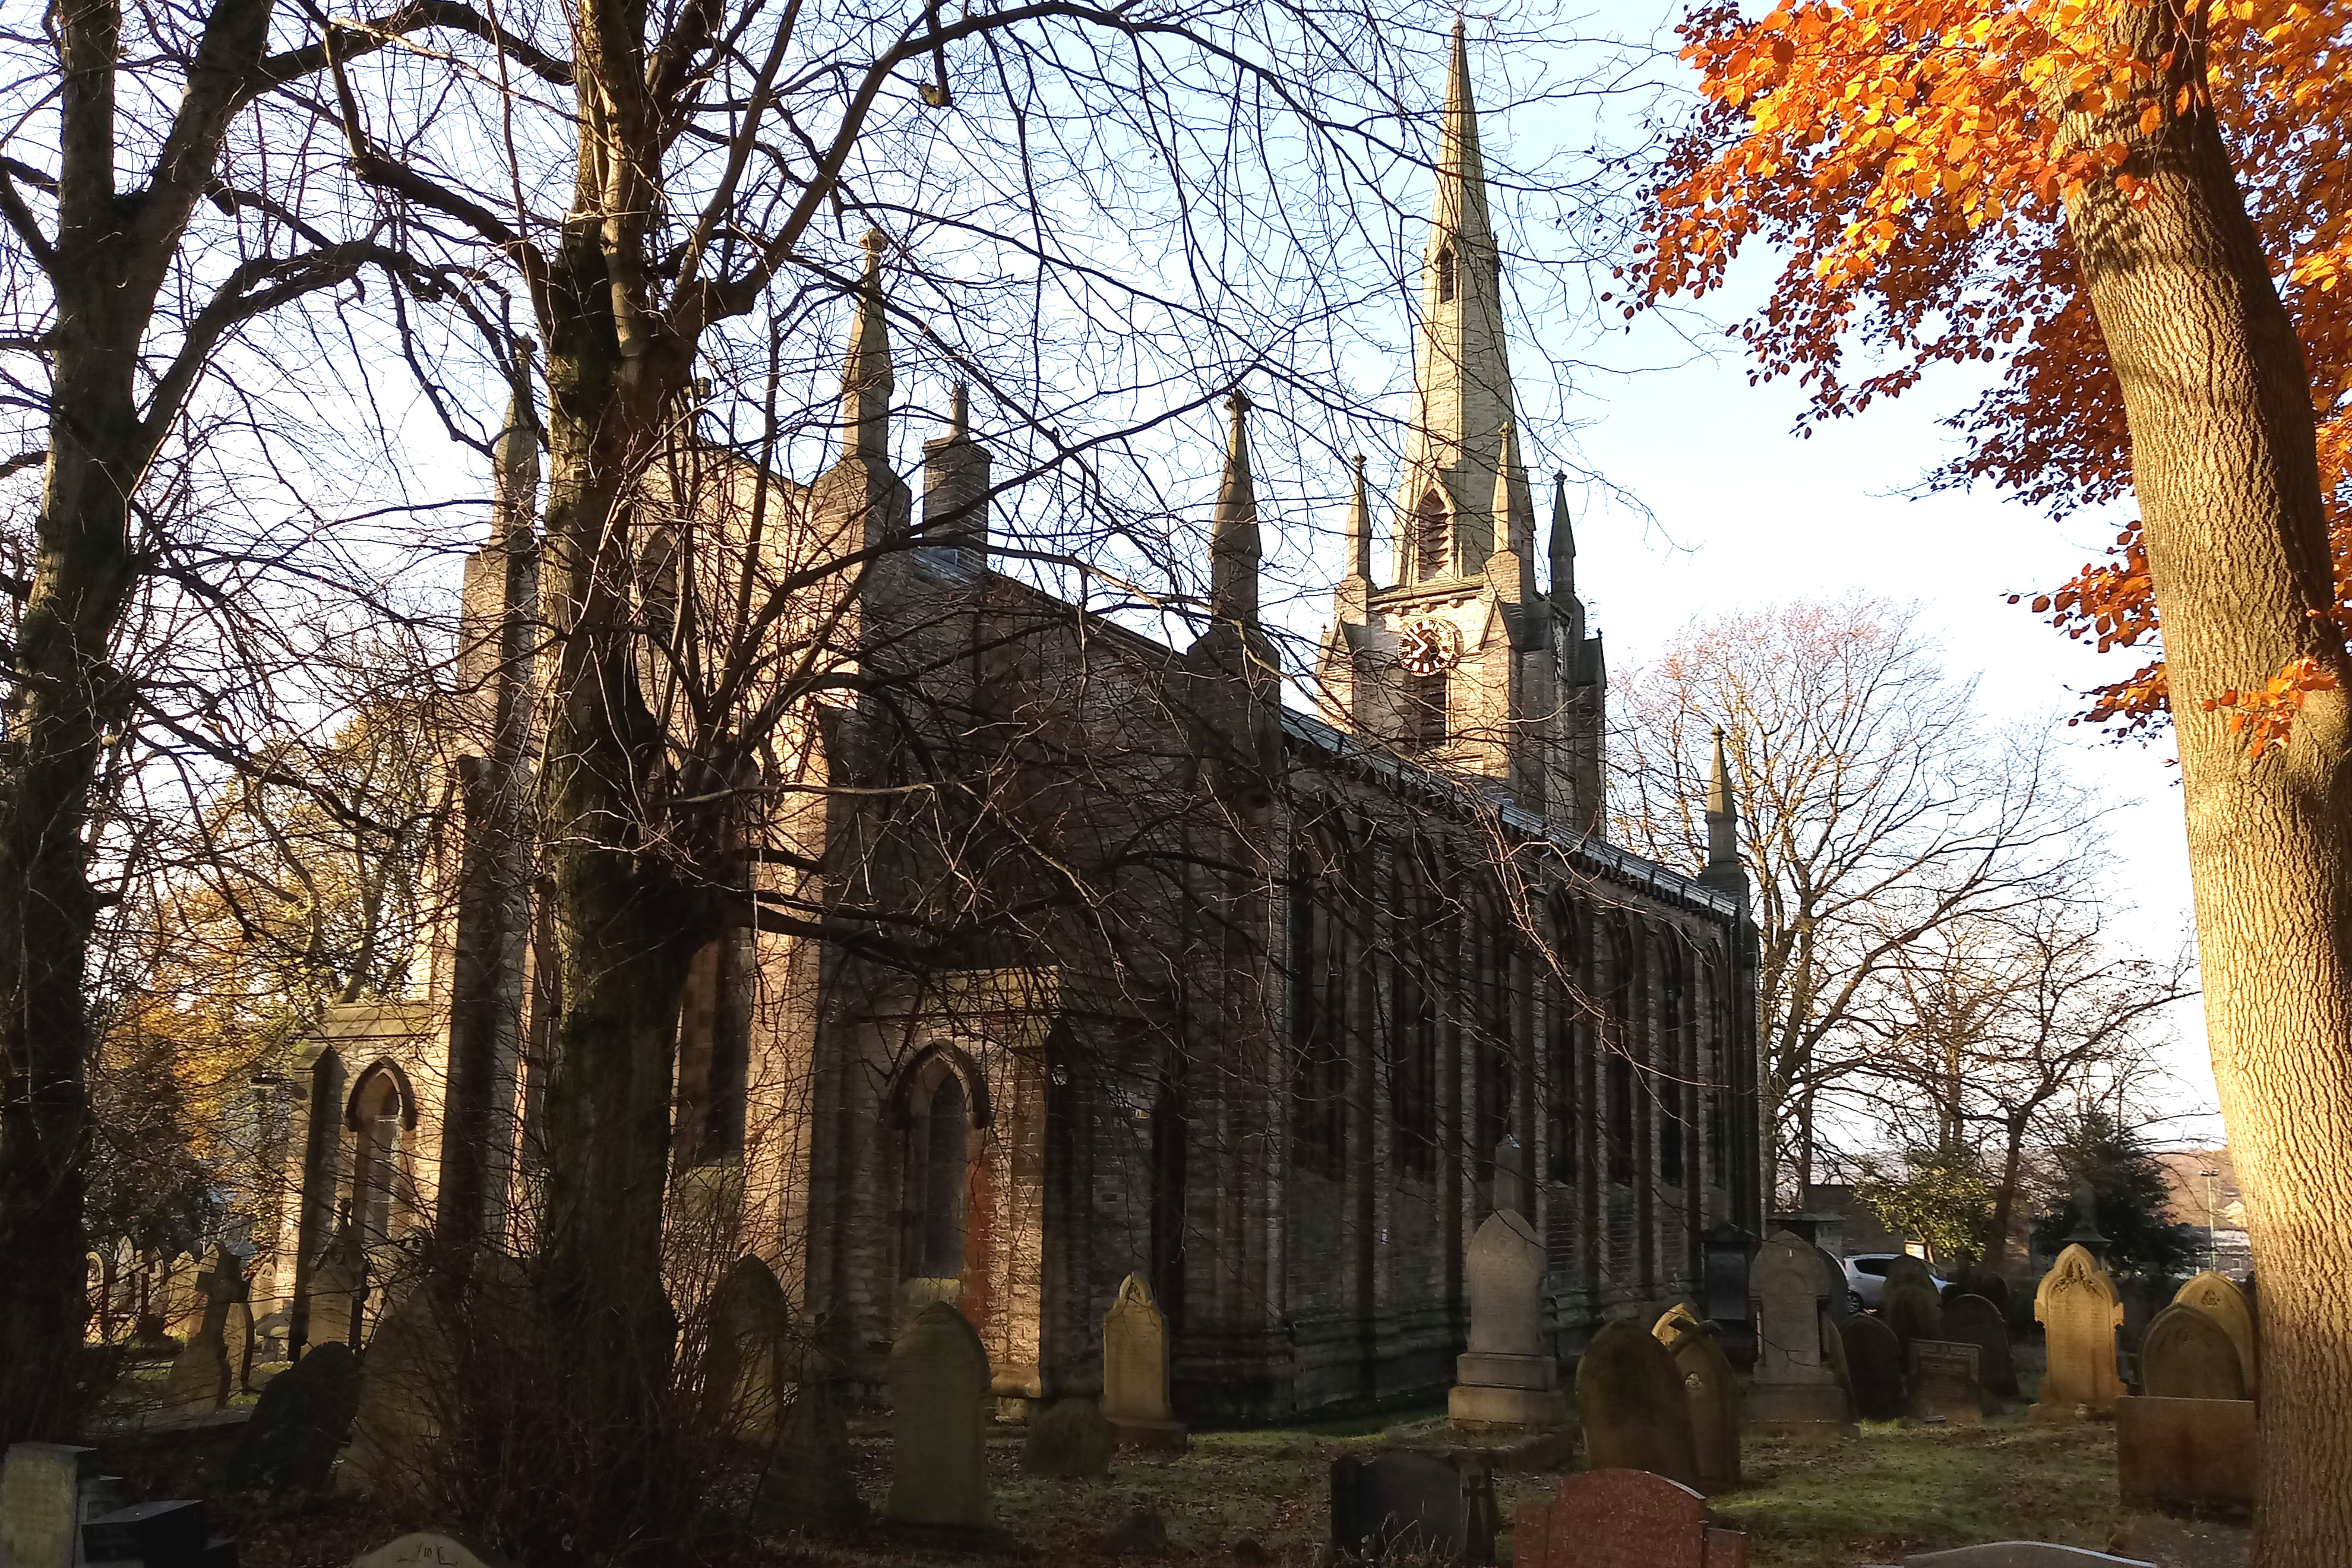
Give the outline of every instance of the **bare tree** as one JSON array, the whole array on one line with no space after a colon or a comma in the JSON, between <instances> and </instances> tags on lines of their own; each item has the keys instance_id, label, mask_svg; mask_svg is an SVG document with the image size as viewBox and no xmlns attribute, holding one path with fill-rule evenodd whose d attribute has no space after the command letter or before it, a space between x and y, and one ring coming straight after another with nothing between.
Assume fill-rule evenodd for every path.
<instances>
[{"instance_id":1,"label":"bare tree","mask_svg":"<svg viewBox=\"0 0 2352 1568\"><path fill-rule=\"evenodd\" d=\"M1702 813L1716 731L1720 731L1740 819L1740 852L1755 890L1766 1120L1778 1180L1801 1202L1841 1098L1862 1090L1879 1044L1864 1023L1878 1016L1885 992L1948 926L2027 911L2059 892L2096 812L2060 775L2040 731L1991 731L1973 710L1973 683L1952 676L1910 606L1860 597L1798 604L1692 622L1652 664L1616 679L1612 694L1610 758L1612 835L1633 848L1669 863L1704 863L1706 840Z\"/></svg>"}]
</instances>

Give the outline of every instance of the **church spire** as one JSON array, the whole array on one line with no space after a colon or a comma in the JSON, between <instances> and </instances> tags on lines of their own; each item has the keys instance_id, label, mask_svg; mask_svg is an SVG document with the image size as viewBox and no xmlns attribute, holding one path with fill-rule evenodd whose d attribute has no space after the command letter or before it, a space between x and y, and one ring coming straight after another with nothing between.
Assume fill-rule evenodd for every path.
<instances>
[{"instance_id":1,"label":"church spire","mask_svg":"<svg viewBox=\"0 0 2352 1568\"><path fill-rule=\"evenodd\" d=\"M1550 573L1550 595L1556 606L1564 611L1573 595L1575 546L1570 512L1566 496L1564 471L1556 471L1548 546Z\"/></svg>"},{"instance_id":2,"label":"church spire","mask_svg":"<svg viewBox=\"0 0 2352 1568\"><path fill-rule=\"evenodd\" d=\"M843 458L887 462L888 450L888 408L894 380L880 273L886 237L878 228L868 231L864 242L864 269L844 373L843 422L845 430Z\"/></svg>"},{"instance_id":3,"label":"church spire","mask_svg":"<svg viewBox=\"0 0 2352 1568\"><path fill-rule=\"evenodd\" d=\"M1476 112L1470 80L1464 19L1458 16L1454 25L1437 171L1436 202L1432 222L1438 229L1492 250L1493 239Z\"/></svg>"},{"instance_id":4,"label":"church spire","mask_svg":"<svg viewBox=\"0 0 2352 1568\"><path fill-rule=\"evenodd\" d=\"M1238 389L1225 401L1231 418L1228 456L1213 518L1211 554L1210 613L1216 619L1255 627L1259 618L1258 574L1263 553L1244 416L1254 405Z\"/></svg>"},{"instance_id":5,"label":"church spire","mask_svg":"<svg viewBox=\"0 0 2352 1568\"><path fill-rule=\"evenodd\" d=\"M1724 730L1719 726L1714 730L1713 769L1706 805L1706 816L1708 837L1708 868L1738 867L1738 805L1732 789L1727 759Z\"/></svg>"}]
</instances>

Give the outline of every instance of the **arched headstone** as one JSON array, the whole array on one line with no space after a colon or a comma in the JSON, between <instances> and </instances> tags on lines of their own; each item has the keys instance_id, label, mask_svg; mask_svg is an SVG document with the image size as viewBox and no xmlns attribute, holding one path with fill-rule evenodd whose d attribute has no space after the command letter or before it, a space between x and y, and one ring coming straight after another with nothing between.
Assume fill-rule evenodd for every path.
<instances>
[{"instance_id":1,"label":"arched headstone","mask_svg":"<svg viewBox=\"0 0 2352 1568\"><path fill-rule=\"evenodd\" d=\"M1141 1275L1132 1273L1126 1278L1105 1320L1103 1415L1110 1422L1119 1443L1133 1447L1182 1448L1186 1441L1185 1427L1172 1419L1169 1394L1166 1322Z\"/></svg>"},{"instance_id":2,"label":"arched headstone","mask_svg":"<svg viewBox=\"0 0 2352 1568\"><path fill-rule=\"evenodd\" d=\"M1978 1347L1980 1381L1984 1393L2003 1399L2016 1398L2019 1390L2004 1313L1996 1303L1974 1295L1959 1294L1948 1297L1942 1306L1945 1339Z\"/></svg>"},{"instance_id":3,"label":"arched headstone","mask_svg":"<svg viewBox=\"0 0 2352 1568\"><path fill-rule=\"evenodd\" d=\"M889 1363L888 1393L893 1413L893 1481L887 1512L894 1521L984 1529L991 1524L991 1507L984 1459L983 1426L991 1380L989 1362L978 1334L956 1309L940 1301L920 1310L892 1349Z\"/></svg>"},{"instance_id":4,"label":"arched headstone","mask_svg":"<svg viewBox=\"0 0 2352 1568\"><path fill-rule=\"evenodd\" d=\"M1576 1398L1590 1468L1631 1468L1667 1477L1685 1486L1696 1486L1697 1468L1688 1401L1675 1360L1642 1321L1627 1318L1605 1324L1585 1347L1576 1372Z\"/></svg>"},{"instance_id":5,"label":"arched headstone","mask_svg":"<svg viewBox=\"0 0 2352 1568\"><path fill-rule=\"evenodd\" d=\"M2176 1300L2155 1317L2144 1338L2138 1362L2140 1394L2150 1398L2177 1399L2243 1400L2250 1396L2238 1348L2224 1324L2198 1307Z\"/></svg>"},{"instance_id":6,"label":"arched headstone","mask_svg":"<svg viewBox=\"0 0 2352 1568\"><path fill-rule=\"evenodd\" d=\"M1757 1325L1759 1352L1748 1403L1748 1419L1798 1435L1807 1431L1828 1433L1851 1432L1852 1417L1846 1396L1826 1358L1822 1335L1830 1289L1819 1249L1785 1229L1771 1236L1760 1248L1750 1274L1752 1313Z\"/></svg>"},{"instance_id":7,"label":"arched headstone","mask_svg":"<svg viewBox=\"0 0 2352 1568\"><path fill-rule=\"evenodd\" d=\"M1898 1276L1891 1269L1882 1295L1879 1315L1892 1329L1907 1353L1909 1346L1919 1340L1935 1341L1944 1338L1941 1294L1921 1266L1916 1272Z\"/></svg>"},{"instance_id":8,"label":"arched headstone","mask_svg":"<svg viewBox=\"0 0 2352 1568\"><path fill-rule=\"evenodd\" d=\"M2122 1392L2117 1371L2115 1332L2124 1313L2114 1284L2083 1245L2068 1245L2042 1279L2036 1292L2035 1318L2044 1325L2047 1345L2046 1366L2038 1398L2030 1414L2034 1421L2071 1421L2082 1411L2103 1415L2110 1413Z\"/></svg>"},{"instance_id":9,"label":"arched headstone","mask_svg":"<svg viewBox=\"0 0 2352 1568\"><path fill-rule=\"evenodd\" d=\"M392 1303L380 1321L363 1352L351 1438L335 1474L335 1490L341 1495L395 1500L419 1488L438 1438L454 1365L452 1347L427 1289L414 1285Z\"/></svg>"},{"instance_id":10,"label":"arched headstone","mask_svg":"<svg viewBox=\"0 0 2352 1568\"><path fill-rule=\"evenodd\" d=\"M2238 1347L2248 1398L2257 1397L2259 1386L2259 1349L2253 1316L2247 1293L2223 1275L2210 1270L2200 1273L2185 1283L2173 1298L2174 1302L2197 1308L2220 1323Z\"/></svg>"},{"instance_id":11,"label":"arched headstone","mask_svg":"<svg viewBox=\"0 0 2352 1568\"><path fill-rule=\"evenodd\" d=\"M1866 1314L1853 1314L1839 1325L1849 1374L1851 1393L1856 1413L1862 1418L1874 1421L1895 1420L1903 1415L1906 1403L1904 1350L1893 1330L1878 1318Z\"/></svg>"},{"instance_id":12,"label":"arched headstone","mask_svg":"<svg viewBox=\"0 0 2352 1568\"><path fill-rule=\"evenodd\" d=\"M1697 1489L1711 1496L1735 1489L1741 1484L1741 1436L1743 1416L1738 1382L1712 1323L1702 1320L1679 1304L1658 1318L1652 1333L1667 1350L1682 1382L1692 1436Z\"/></svg>"},{"instance_id":13,"label":"arched headstone","mask_svg":"<svg viewBox=\"0 0 2352 1568\"><path fill-rule=\"evenodd\" d=\"M730 1266L711 1300L704 1393L706 1412L725 1430L746 1440L766 1442L774 1436L781 1403L779 1356L788 1324L788 1310L782 1289L769 1266L756 1256L744 1256Z\"/></svg>"}]
</instances>

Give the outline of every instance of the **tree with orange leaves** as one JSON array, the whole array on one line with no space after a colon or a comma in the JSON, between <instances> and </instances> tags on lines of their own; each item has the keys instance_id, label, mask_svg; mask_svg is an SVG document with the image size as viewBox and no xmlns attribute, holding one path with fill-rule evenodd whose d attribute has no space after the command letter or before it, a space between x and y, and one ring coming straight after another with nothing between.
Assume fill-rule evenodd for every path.
<instances>
[{"instance_id":1,"label":"tree with orange leaves","mask_svg":"<svg viewBox=\"0 0 2352 1568\"><path fill-rule=\"evenodd\" d=\"M2263 1478L2254 1568L2318 1568L2352 1560L2352 1379L2342 1355L2352 1304L2339 1242L2352 1184L2352 742L2345 710L2344 536L2329 525L2352 440L2351 190L2352 78L2342 68L2352 16L2297 0L1785 0L1754 22L1724 6L1695 14L1684 34L1710 105L1660 184L1643 282L1650 299L1714 288L1744 242L1766 241L1787 257L1769 302L1743 329L1766 374L1802 376L1818 414L1839 415L1908 388L1934 363L1992 360L2008 373L1958 423L1973 445L1945 479L1986 479L2057 509L2131 492L2142 513L2111 561L2081 573L2042 606L2063 626L2123 647L2162 643L2164 660L2102 694L2097 710L2128 718L2171 710L2179 748L2210 1042L2263 1280Z\"/></svg>"}]
</instances>

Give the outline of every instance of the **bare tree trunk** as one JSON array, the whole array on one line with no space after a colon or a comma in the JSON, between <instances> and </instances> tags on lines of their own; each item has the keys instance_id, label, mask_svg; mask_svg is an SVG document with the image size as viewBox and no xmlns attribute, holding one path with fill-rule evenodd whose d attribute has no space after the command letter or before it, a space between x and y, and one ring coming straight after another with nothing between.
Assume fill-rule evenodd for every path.
<instances>
[{"instance_id":1,"label":"bare tree trunk","mask_svg":"<svg viewBox=\"0 0 2352 1568\"><path fill-rule=\"evenodd\" d=\"M1989 1264L1997 1273L2009 1266L2011 1256L2011 1237L2014 1224L2026 1124L2020 1122L2005 1126L2001 1173L1996 1190L1993 1215L1992 1254Z\"/></svg>"},{"instance_id":2,"label":"bare tree trunk","mask_svg":"<svg viewBox=\"0 0 2352 1568\"><path fill-rule=\"evenodd\" d=\"M2340 681L2347 673L2341 637L2328 619L2336 595L2307 370L2210 109L2167 120L2153 136L2139 135L2136 103L2067 126L2076 146L2122 140L2154 198L2137 207L2112 181L2086 182L2068 201L2068 220L2124 395L2177 722L2210 1046L2233 1152L2249 1194L2252 1240L2263 1284L2262 1483L2252 1568L2326 1568L2352 1559L2352 1371L2344 1355L2344 1325L2352 1320L2352 1279L2342 1267L2342 1217L2352 1211L2352 1172L2343 1138L2352 1118L2352 771L2343 689L2313 694L2284 751L2253 763L2202 700L2260 688L2291 661L2308 657ZM2110 25L2119 40L2152 63L2178 46L2179 5L2116 6ZM2201 68L2201 38L2154 78L2167 108Z\"/></svg>"}]
</instances>

